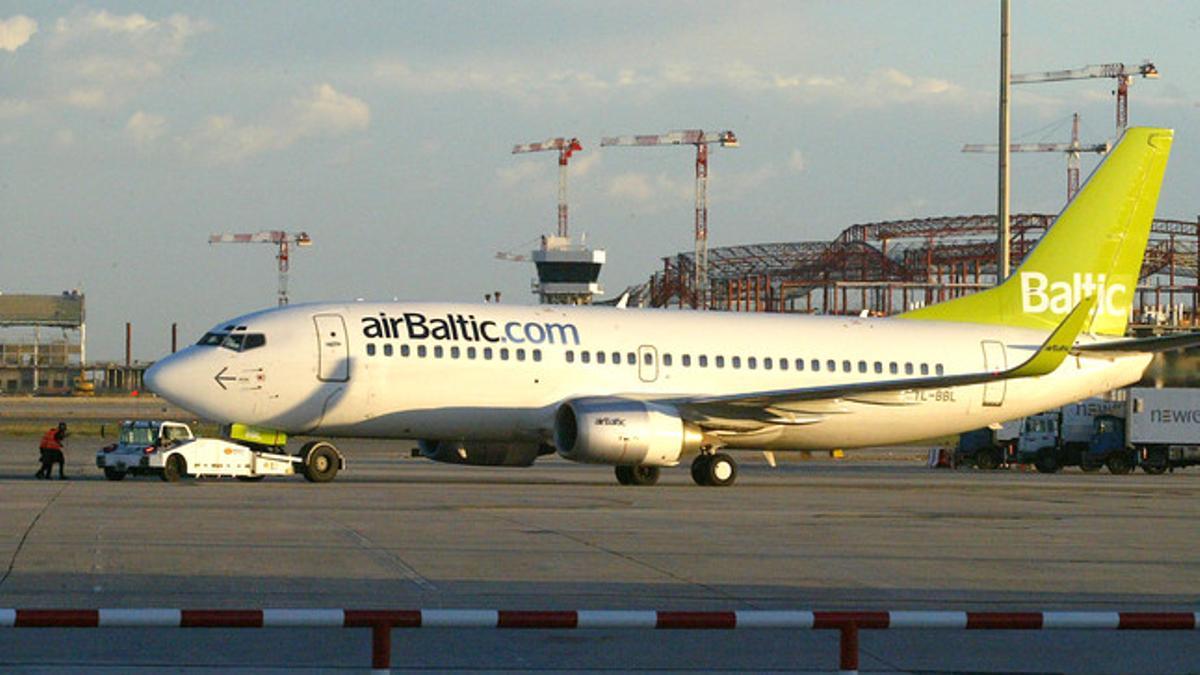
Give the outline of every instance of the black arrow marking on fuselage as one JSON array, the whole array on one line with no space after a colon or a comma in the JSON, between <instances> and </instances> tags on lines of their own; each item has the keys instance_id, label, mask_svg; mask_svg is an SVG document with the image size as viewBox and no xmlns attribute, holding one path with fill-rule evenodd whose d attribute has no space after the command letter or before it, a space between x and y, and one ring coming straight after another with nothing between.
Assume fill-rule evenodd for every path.
<instances>
[{"instance_id":1,"label":"black arrow marking on fuselage","mask_svg":"<svg viewBox=\"0 0 1200 675\"><path fill-rule=\"evenodd\" d=\"M224 381L236 381L238 377L234 376L228 376L222 377L228 368L229 367L225 367L218 373L217 373L214 379L220 385L223 390L227 390L227 387L224 383Z\"/></svg>"}]
</instances>

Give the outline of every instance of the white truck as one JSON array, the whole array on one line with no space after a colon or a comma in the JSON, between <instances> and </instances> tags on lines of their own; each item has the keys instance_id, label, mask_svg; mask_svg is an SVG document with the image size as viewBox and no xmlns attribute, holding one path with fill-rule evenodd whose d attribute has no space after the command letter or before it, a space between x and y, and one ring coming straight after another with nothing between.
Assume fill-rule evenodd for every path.
<instances>
[{"instance_id":1,"label":"white truck","mask_svg":"<svg viewBox=\"0 0 1200 675\"><path fill-rule=\"evenodd\" d=\"M187 476L223 477L230 476L243 480L259 480L269 475L287 475L302 474L308 481L320 483L332 481L340 469L345 468L345 459L331 444L318 441L306 443L298 454L290 454L285 451L286 435L239 425L231 425L222 430L227 438L199 438L194 436L189 426L183 423L157 420L133 420L122 423L117 443L104 447L97 453L96 463L108 480L119 481L127 475L157 475L166 481L173 482Z\"/></svg>"},{"instance_id":2,"label":"white truck","mask_svg":"<svg viewBox=\"0 0 1200 675\"><path fill-rule=\"evenodd\" d=\"M1134 466L1118 453L1097 452L1091 445L1096 419L1101 416L1123 415L1126 397L1126 390L1118 390L1066 405L1061 408L1025 417L1016 446L1015 463L1032 464L1041 473L1054 473L1066 466L1079 466L1085 471L1094 471L1106 465L1114 473L1127 473Z\"/></svg>"},{"instance_id":3,"label":"white truck","mask_svg":"<svg viewBox=\"0 0 1200 675\"><path fill-rule=\"evenodd\" d=\"M1157 474L1183 467L1200 464L1200 389L1180 388L1130 388L1122 413L1097 417L1095 434L1092 440L1092 451L1110 455L1122 453L1132 462L1139 464L1146 473Z\"/></svg>"}]
</instances>

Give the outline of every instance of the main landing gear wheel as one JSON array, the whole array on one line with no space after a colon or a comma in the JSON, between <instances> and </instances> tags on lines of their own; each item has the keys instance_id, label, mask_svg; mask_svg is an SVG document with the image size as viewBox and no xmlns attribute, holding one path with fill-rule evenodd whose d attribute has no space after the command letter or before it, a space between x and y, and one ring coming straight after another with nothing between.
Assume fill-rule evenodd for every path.
<instances>
[{"instance_id":1,"label":"main landing gear wheel","mask_svg":"<svg viewBox=\"0 0 1200 675\"><path fill-rule=\"evenodd\" d=\"M615 472L618 482L622 485L649 486L657 483L660 475L660 471L659 467L651 466L615 466Z\"/></svg>"},{"instance_id":2,"label":"main landing gear wheel","mask_svg":"<svg viewBox=\"0 0 1200 675\"><path fill-rule=\"evenodd\" d=\"M302 448L301 455L304 459L303 472L305 477L308 481L316 483L323 483L332 481L337 474L340 467L340 462L338 454L334 446L326 441L316 441L305 444Z\"/></svg>"},{"instance_id":3,"label":"main landing gear wheel","mask_svg":"<svg viewBox=\"0 0 1200 675\"><path fill-rule=\"evenodd\" d=\"M693 462L691 469L693 479L698 485L720 487L732 485L735 481L737 476L737 464L729 455L721 453L710 455L699 455Z\"/></svg>"}]
</instances>

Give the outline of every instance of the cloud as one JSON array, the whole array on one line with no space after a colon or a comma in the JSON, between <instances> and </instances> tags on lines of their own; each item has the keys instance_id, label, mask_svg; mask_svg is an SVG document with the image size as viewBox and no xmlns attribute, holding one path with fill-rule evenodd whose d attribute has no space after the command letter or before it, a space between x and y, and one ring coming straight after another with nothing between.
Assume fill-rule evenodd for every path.
<instances>
[{"instance_id":1,"label":"cloud","mask_svg":"<svg viewBox=\"0 0 1200 675\"><path fill-rule=\"evenodd\" d=\"M14 52L28 42L37 31L38 25L36 21L24 15L17 15L5 20L0 20L0 50Z\"/></svg>"},{"instance_id":2,"label":"cloud","mask_svg":"<svg viewBox=\"0 0 1200 675\"><path fill-rule=\"evenodd\" d=\"M147 113L139 110L131 116L125 127L125 132L133 141L139 147L149 146L165 134L167 125L164 117Z\"/></svg>"},{"instance_id":3,"label":"cloud","mask_svg":"<svg viewBox=\"0 0 1200 675\"><path fill-rule=\"evenodd\" d=\"M502 187L509 188L527 184L529 181L543 178L545 173L541 163L531 160L526 160L496 169L496 174Z\"/></svg>"},{"instance_id":4,"label":"cloud","mask_svg":"<svg viewBox=\"0 0 1200 675\"><path fill-rule=\"evenodd\" d=\"M673 200L686 200L694 197L694 182L682 180L665 174L650 175L644 173L631 172L618 175L609 180L606 192L609 197L636 202L641 204L656 203L661 204L671 202L674 207Z\"/></svg>"},{"instance_id":5,"label":"cloud","mask_svg":"<svg viewBox=\"0 0 1200 675\"><path fill-rule=\"evenodd\" d=\"M308 95L295 98L285 109L275 112L267 122L243 123L228 115L210 116L202 125L180 141L185 153L197 155L216 163L235 163L255 155L283 150L305 139L336 137L367 129L370 123L370 109L368 104L360 99L337 91L329 83L313 86Z\"/></svg>"},{"instance_id":6,"label":"cloud","mask_svg":"<svg viewBox=\"0 0 1200 675\"><path fill-rule=\"evenodd\" d=\"M788 160L788 167L795 172L803 172L807 170L807 160L799 149L793 149Z\"/></svg>"},{"instance_id":7,"label":"cloud","mask_svg":"<svg viewBox=\"0 0 1200 675\"><path fill-rule=\"evenodd\" d=\"M193 37L212 28L207 22L177 14L158 21L138 13L119 15L104 11L78 9L55 21L48 43L48 80L57 100L72 106L92 109L113 107L129 99L148 83L160 78L186 53L187 46Z\"/></svg>"}]
</instances>

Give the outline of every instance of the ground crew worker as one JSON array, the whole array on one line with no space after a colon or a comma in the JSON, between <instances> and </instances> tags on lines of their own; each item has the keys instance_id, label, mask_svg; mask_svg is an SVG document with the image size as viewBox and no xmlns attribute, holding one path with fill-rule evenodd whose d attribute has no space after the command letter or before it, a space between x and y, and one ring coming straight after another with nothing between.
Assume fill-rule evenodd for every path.
<instances>
[{"instance_id":1,"label":"ground crew worker","mask_svg":"<svg viewBox=\"0 0 1200 675\"><path fill-rule=\"evenodd\" d=\"M50 479L54 464L57 463L59 467L59 477L61 481L67 479L64 472L65 460L62 443L68 435L66 422L60 422L57 426L46 431L41 440L39 447L42 465L35 477L41 479Z\"/></svg>"}]
</instances>

